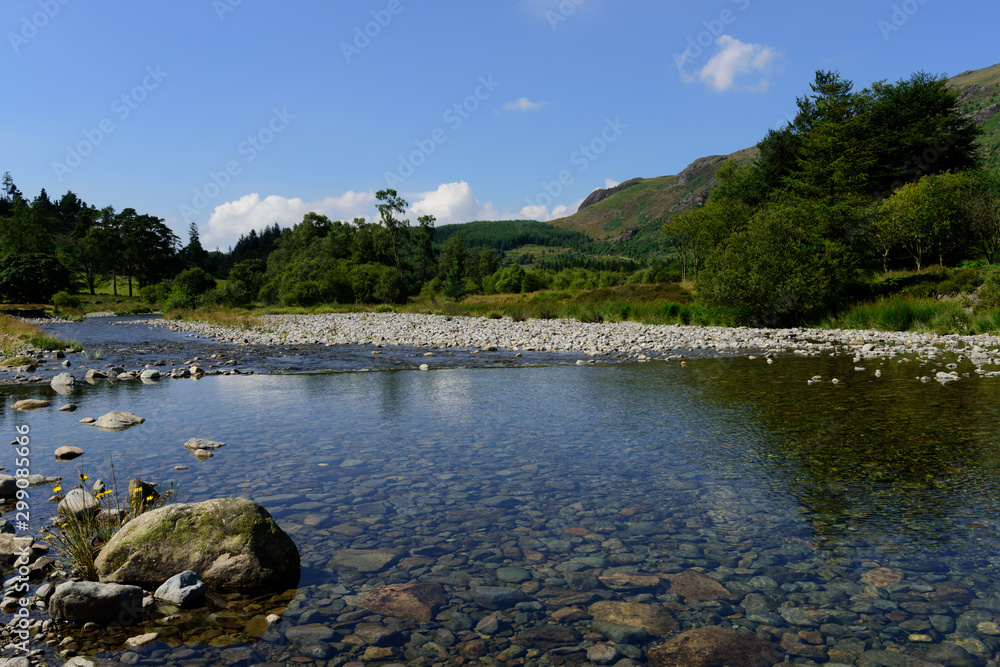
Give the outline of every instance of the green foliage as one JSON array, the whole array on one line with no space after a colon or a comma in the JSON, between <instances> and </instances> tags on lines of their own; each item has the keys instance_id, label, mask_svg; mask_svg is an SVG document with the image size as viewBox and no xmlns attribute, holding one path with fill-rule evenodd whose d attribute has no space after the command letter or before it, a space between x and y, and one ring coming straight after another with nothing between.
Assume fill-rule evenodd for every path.
<instances>
[{"instance_id":1,"label":"green foliage","mask_svg":"<svg viewBox=\"0 0 1000 667\"><path fill-rule=\"evenodd\" d=\"M494 287L498 293L516 293L521 291L521 286L525 276L525 271L520 265L512 265L500 269L494 277Z\"/></svg>"},{"instance_id":2,"label":"green foliage","mask_svg":"<svg viewBox=\"0 0 1000 667\"><path fill-rule=\"evenodd\" d=\"M81 304L79 297L66 291L60 291L55 294L52 299L52 304L57 310L64 311L76 310L80 308Z\"/></svg>"},{"instance_id":3,"label":"green foliage","mask_svg":"<svg viewBox=\"0 0 1000 667\"><path fill-rule=\"evenodd\" d=\"M6 258L4 269L0 273L0 295L6 303L49 303L55 293L70 288L70 273L55 257L37 253L29 253Z\"/></svg>"},{"instance_id":4,"label":"green foliage","mask_svg":"<svg viewBox=\"0 0 1000 667\"><path fill-rule=\"evenodd\" d=\"M139 290L139 295L141 300L149 304L162 304L166 302L170 295L171 285L164 282L154 284L145 286Z\"/></svg>"},{"instance_id":5,"label":"green foliage","mask_svg":"<svg viewBox=\"0 0 1000 667\"><path fill-rule=\"evenodd\" d=\"M1000 309L1000 271L991 271L984 280L981 287L977 292L978 302L976 306L977 311L984 311Z\"/></svg>"},{"instance_id":6,"label":"green foliage","mask_svg":"<svg viewBox=\"0 0 1000 667\"><path fill-rule=\"evenodd\" d=\"M881 247L890 250L898 245L914 261L917 271L922 268L926 256L932 256L943 266L946 257L953 258L966 249L958 241L965 236L965 224L962 208L963 194L967 187L967 178L961 174L944 173L923 177L919 181L904 185L882 204L881 213L875 225Z\"/></svg>"},{"instance_id":7,"label":"green foliage","mask_svg":"<svg viewBox=\"0 0 1000 667\"><path fill-rule=\"evenodd\" d=\"M216 280L202 268L194 267L183 271L174 278L173 283L176 286L180 286L187 293L194 296L200 296L216 286Z\"/></svg>"},{"instance_id":8,"label":"green foliage","mask_svg":"<svg viewBox=\"0 0 1000 667\"><path fill-rule=\"evenodd\" d=\"M742 322L771 326L815 316L835 306L849 290L852 275L850 259L844 247L833 241L823 239L803 228L800 223L808 211L799 206L786 204L762 210L754 218L746 230L734 234L709 257L697 280L698 298L707 305L732 309Z\"/></svg>"},{"instance_id":9,"label":"green foliage","mask_svg":"<svg viewBox=\"0 0 1000 667\"><path fill-rule=\"evenodd\" d=\"M445 225L434 229L434 242L443 245L454 236L461 234L469 246L476 247L484 246L498 252L511 250L526 245L535 245L552 247L581 246L590 246L592 239L578 232L567 231L546 223L532 220L510 220L506 221L479 221L463 224Z\"/></svg>"}]
</instances>

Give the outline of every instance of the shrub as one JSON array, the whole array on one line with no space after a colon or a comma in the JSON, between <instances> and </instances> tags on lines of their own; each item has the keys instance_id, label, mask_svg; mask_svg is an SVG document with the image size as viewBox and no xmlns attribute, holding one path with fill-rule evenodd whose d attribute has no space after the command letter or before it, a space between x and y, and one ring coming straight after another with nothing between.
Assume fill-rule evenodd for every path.
<instances>
[{"instance_id":1,"label":"shrub","mask_svg":"<svg viewBox=\"0 0 1000 667\"><path fill-rule=\"evenodd\" d=\"M60 291L53 296L52 302L54 307L58 310L75 310L80 308L81 304L79 297L66 291Z\"/></svg>"},{"instance_id":2,"label":"shrub","mask_svg":"<svg viewBox=\"0 0 1000 667\"><path fill-rule=\"evenodd\" d=\"M161 304L166 302L170 295L171 286L164 282L154 284L145 286L139 290L139 296L145 303L154 304Z\"/></svg>"},{"instance_id":3,"label":"shrub","mask_svg":"<svg viewBox=\"0 0 1000 667\"><path fill-rule=\"evenodd\" d=\"M216 286L216 280L207 272L199 267L195 267L183 271L175 277L173 283L175 287L179 285L185 289L187 294L194 296L200 296Z\"/></svg>"}]
</instances>

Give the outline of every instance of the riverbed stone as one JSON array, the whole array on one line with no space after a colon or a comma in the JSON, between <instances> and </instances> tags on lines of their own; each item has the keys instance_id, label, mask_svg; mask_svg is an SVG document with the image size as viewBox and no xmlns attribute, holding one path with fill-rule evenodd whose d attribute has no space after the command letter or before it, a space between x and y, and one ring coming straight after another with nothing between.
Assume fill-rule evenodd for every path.
<instances>
[{"instance_id":1,"label":"riverbed stone","mask_svg":"<svg viewBox=\"0 0 1000 667\"><path fill-rule=\"evenodd\" d=\"M750 634L716 626L709 626L683 632L666 643L647 652L648 661L656 667L769 667L781 661L783 656L783 651L773 643Z\"/></svg>"},{"instance_id":2,"label":"riverbed stone","mask_svg":"<svg viewBox=\"0 0 1000 667\"><path fill-rule=\"evenodd\" d=\"M532 578L530 573L525 569L518 567L512 567L511 566L498 568L495 572L498 579L506 583L521 583Z\"/></svg>"},{"instance_id":3,"label":"riverbed stone","mask_svg":"<svg viewBox=\"0 0 1000 667\"><path fill-rule=\"evenodd\" d=\"M348 549L338 550L326 566L330 569L337 570L345 569L365 573L379 572L397 561L403 554L402 550L390 548L383 548L374 550L358 549Z\"/></svg>"},{"instance_id":4,"label":"riverbed stone","mask_svg":"<svg viewBox=\"0 0 1000 667\"><path fill-rule=\"evenodd\" d=\"M429 621L433 618L438 607L447 603L447 599L443 586L436 584L409 583L411 584L392 584L379 586L369 591L362 605L366 609L376 614L414 621Z\"/></svg>"},{"instance_id":5,"label":"riverbed stone","mask_svg":"<svg viewBox=\"0 0 1000 667\"><path fill-rule=\"evenodd\" d=\"M507 587L489 586L478 586L472 590L472 599L486 609L495 610L506 609L515 606L515 605L528 599L524 592L519 589Z\"/></svg>"},{"instance_id":6,"label":"riverbed stone","mask_svg":"<svg viewBox=\"0 0 1000 667\"><path fill-rule=\"evenodd\" d=\"M120 431L143 423L145 419L129 412L113 411L98 418L95 423L95 426L103 430L114 431Z\"/></svg>"},{"instance_id":7,"label":"riverbed stone","mask_svg":"<svg viewBox=\"0 0 1000 667\"><path fill-rule=\"evenodd\" d=\"M125 525L105 546L95 563L101 581L134 584L154 589L178 572L189 570L196 572L209 587L226 590L248 590L296 585L299 575L299 554L294 542L275 522L262 506L243 498L221 498L198 503L168 505L142 514Z\"/></svg>"},{"instance_id":8,"label":"riverbed stone","mask_svg":"<svg viewBox=\"0 0 1000 667\"><path fill-rule=\"evenodd\" d=\"M676 574L666 574L662 577L672 583L668 593L682 595L687 602L696 601L719 600L736 600L741 597L732 593L717 581L694 570L686 570Z\"/></svg>"},{"instance_id":9,"label":"riverbed stone","mask_svg":"<svg viewBox=\"0 0 1000 667\"><path fill-rule=\"evenodd\" d=\"M595 621L604 621L620 625L641 629L653 636L665 637L674 632L678 629L678 622L667 609L654 605L639 603L615 601L598 601L588 608Z\"/></svg>"},{"instance_id":10,"label":"riverbed stone","mask_svg":"<svg viewBox=\"0 0 1000 667\"><path fill-rule=\"evenodd\" d=\"M903 579L904 575L901 571L885 567L882 567L864 572L861 576L861 580L866 583L878 587L886 587L893 583L897 583Z\"/></svg>"},{"instance_id":11,"label":"riverbed stone","mask_svg":"<svg viewBox=\"0 0 1000 667\"><path fill-rule=\"evenodd\" d=\"M138 586L81 581L79 582L65 582L57 586L49 602L49 612L52 620L82 623L91 622L102 624L116 623L125 626L137 624L141 620L144 591Z\"/></svg>"}]
</instances>

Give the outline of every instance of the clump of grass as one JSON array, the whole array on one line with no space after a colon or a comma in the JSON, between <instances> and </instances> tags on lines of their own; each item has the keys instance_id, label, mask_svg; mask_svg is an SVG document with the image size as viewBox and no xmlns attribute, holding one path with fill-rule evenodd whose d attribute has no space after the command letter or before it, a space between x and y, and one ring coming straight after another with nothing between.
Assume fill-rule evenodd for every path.
<instances>
[{"instance_id":1,"label":"clump of grass","mask_svg":"<svg viewBox=\"0 0 1000 667\"><path fill-rule=\"evenodd\" d=\"M173 309L166 312L164 317L168 319L199 321L226 327L245 329L250 329L262 324L261 318L245 310L237 309L219 308L217 309L203 309L191 310Z\"/></svg>"},{"instance_id":2,"label":"clump of grass","mask_svg":"<svg viewBox=\"0 0 1000 667\"><path fill-rule=\"evenodd\" d=\"M0 313L0 351L7 356L13 355L27 346L39 349L47 350L62 349L71 345L67 342L46 334L41 328L33 324L17 319L5 314Z\"/></svg>"},{"instance_id":3,"label":"clump of grass","mask_svg":"<svg viewBox=\"0 0 1000 667\"><path fill-rule=\"evenodd\" d=\"M31 364L35 364L37 360L30 357L22 356L19 355L7 358L0 361L0 367L6 367L6 368L30 365Z\"/></svg>"},{"instance_id":4,"label":"clump of grass","mask_svg":"<svg viewBox=\"0 0 1000 667\"><path fill-rule=\"evenodd\" d=\"M101 550L122 526L142 514L172 502L175 496L173 484L162 494L156 491L153 485L138 479L130 480L124 499L119 495L112 462L112 487L107 489L101 481L94 485L93 494L100 505L92 510L67 515L59 514L56 530L48 533L44 539L54 539L57 545L57 551L68 566L86 580L97 581L96 560ZM74 488L87 489L88 474L77 471L79 482ZM62 485L57 485L52 488L56 498L61 498Z\"/></svg>"},{"instance_id":5,"label":"clump of grass","mask_svg":"<svg viewBox=\"0 0 1000 667\"><path fill-rule=\"evenodd\" d=\"M874 302L856 304L834 317L822 323L829 328L859 329L887 331L913 331L966 334L995 332L1000 326L1000 310L985 310L974 313L967 307L964 299L931 299L908 296L894 296Z\"/></svg>"}]
</instances>

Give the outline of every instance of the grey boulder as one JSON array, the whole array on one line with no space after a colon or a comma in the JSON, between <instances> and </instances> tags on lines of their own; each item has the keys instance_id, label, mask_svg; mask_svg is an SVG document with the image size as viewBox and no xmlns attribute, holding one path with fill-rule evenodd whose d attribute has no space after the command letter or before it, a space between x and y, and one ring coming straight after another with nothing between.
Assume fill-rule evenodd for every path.
<instances>
[{"instance_id":1,"label":"grey boulder","mask_svg":"<svg viewBox=\"0 0 1000 667\"><path fill-rule=\"evenodd\" d=\"M114 623L124 626L133 625L141 621L143 590L136 586L80 581L82 582L66 582L58 585L49 602L49 612L52 620L84 623L93 622L104 625Z\"/></svg>"},{"instance_id":2,"label":"grey boulder","mask_svg":"<svg viewBox=\"0 0 1000 667\"><path fill-rule=\"evenodd\" d=\"M199 606L205 598L206 586L195 571L187 570L172 577L162 584L154 593L154 598L167 602L182 608Z\"/></svg>"}]
</instances>

